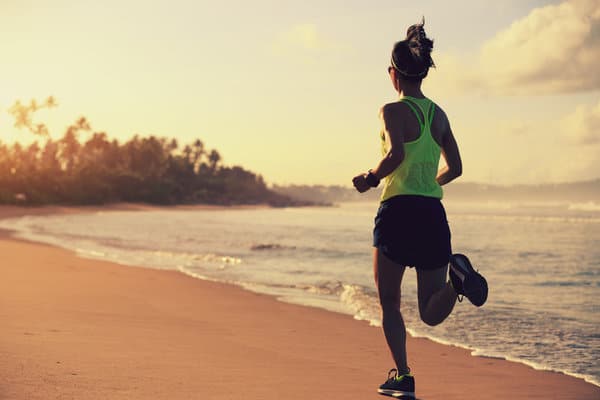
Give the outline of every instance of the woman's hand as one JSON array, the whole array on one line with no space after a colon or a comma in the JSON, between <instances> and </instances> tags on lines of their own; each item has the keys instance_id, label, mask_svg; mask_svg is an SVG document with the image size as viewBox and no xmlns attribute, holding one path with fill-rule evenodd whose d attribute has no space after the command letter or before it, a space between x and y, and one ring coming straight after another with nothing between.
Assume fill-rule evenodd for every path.
<instances>
[{"instance_id":1,"label":"woman's hand","mask_svg":"<svg viewBox=\"0 0 600 400\"><path fill-rule=\"evenodd\" d=\"M366 180L366 178L367 174L363 173L358 175L354 177L352 181L354 186L359 193L363 193L370 189L370 187Z\"/></svg>"}]
</instances>

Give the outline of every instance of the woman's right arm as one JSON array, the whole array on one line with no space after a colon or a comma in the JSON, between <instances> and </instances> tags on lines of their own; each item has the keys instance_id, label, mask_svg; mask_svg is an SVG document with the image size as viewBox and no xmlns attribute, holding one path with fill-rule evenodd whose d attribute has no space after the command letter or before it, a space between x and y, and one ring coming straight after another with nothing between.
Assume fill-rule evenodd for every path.
<instances>
[{"instance_id":1,"label":"woman's right arm","mask_svg":"<svg viewBox=\"0 0 600 400\"><path fill-rule=\"evenodd\" d=\"M462 163L457 143L450 127L450 123L444 114L445 124L445 131L442 140L442 154L446 162L446 166L439 171L436 180L440 185L444 185L459 177L462 173Z\"/></svg>"},{"instance_id":2,"label":"woman's right arm","mask_svg":"<svg viewBox=\"0 0 600 400\"><path fill-rule=\"evenodd\" d=\"M401 106L407 107L398 102L385 105L380 111L380 115L383 125L383 130L387 142L389 142L389 150L376 167L370 171L379 181L391 173L401 164L405 156L404 149L404 138ZM353 185L361 194L371 188L366 181L367 173L357 175L353 179Z\"/></svg>"}]
</instances>

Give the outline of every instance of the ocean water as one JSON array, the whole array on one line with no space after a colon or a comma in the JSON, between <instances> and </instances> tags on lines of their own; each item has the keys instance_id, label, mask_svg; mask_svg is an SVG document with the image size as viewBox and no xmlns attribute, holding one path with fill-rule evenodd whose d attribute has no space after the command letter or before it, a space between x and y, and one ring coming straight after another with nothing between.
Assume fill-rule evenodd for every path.
<instances>
[{"instance_id":1,"label":"ocean water","mask_svg":"<svg viewBox=\"0 0 600 400\"><path fill-rule=\"evenodd\" d=\"M0 228L15 230L18 236L75 250L79 255L145 267L178 270L193 277L233 283L248 289L276 296L280 300L349 314L380 327L380 314L372 274L371 232L377 203L345 203L338 207L269 209L120 211L72 215L31 216L0 221ZM415 271L407 269L403 283L402 311L410 334L471 349L473 355L503 358L527 364L536 368L564 372L600 386L600 205L595 203L569 204L454 203L445 201L453 239L453 251L467 254L473 263L488 279L490 291L485 307L476 308L466 301L457 304L453 313L442 325L433 328L422 323L418 316Z\"/></svg>"}]
</instances>

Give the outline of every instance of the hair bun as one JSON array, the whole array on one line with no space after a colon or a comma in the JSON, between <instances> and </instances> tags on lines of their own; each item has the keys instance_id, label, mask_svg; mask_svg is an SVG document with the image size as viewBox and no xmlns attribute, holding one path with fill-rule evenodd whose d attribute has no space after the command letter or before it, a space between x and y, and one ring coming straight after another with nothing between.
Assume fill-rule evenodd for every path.
<instances>
[{"instance_id":1,"label":"hair bun","mask_svg":"<svg viewBox=\"0 0 600 400\"><path fill-rule=\"evenodd\" d=\"M433 49L433 41L427 37L424 28L425 21L423 16L421 23L411 25L407 30L406 39L409 48L414 57L425 62L425 64L428 64L427 67L434 66L433 62L430 55Z\"/></svg>"},{"instance_id":2,"label":"hair bun","mask_svg":"<svg viewBox=\"0 0 600 400\"><path fill-rule=\"evenodd\" d=\"M405 40L396 42L392 51L391 62L392 67L398 72L401 77L413 81L420 81L427 76L430 67L436 67L431 57L431 53L433 49L433 40L429 39L426 34L424 28L424 16L421 23L410 26L407 31Z\"/></svg>"},{"instance_id":3,"label":"hair bun","mask_svg":"<svg viewBox=\"0 0 600 400\"><path fill-rule=\"evenodd\" d=\"M423 16L421 23L412 25L407 29L406 40L410 42L422 43L426 38L426 34L424 29L424 25L425 21Z\"/></svg>"}]
</instances>

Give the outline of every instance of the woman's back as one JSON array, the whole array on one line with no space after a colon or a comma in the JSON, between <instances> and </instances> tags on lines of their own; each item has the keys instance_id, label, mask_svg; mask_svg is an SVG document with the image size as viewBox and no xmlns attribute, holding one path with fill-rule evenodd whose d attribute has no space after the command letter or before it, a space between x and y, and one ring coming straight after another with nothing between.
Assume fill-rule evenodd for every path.
<instances>
[{"instance_id":1,"label":"woman's back","mask_svg":"<svg viewBox=\"0 0 600 400\"><path fill-rule=\"evenodd\" d=\"M399 102L390 103L383 108L388 107L392 108L390 111L398 114L398 117L402 122L404 134L404 142L410 142L416 140L421 135L421 126L417 116L413 110L404 102L398 101ZM435 105L433 117L430 130L432 136L437 144L442 148L444 136L448 133L450 124L445 113L438 105L434 103ZM419 117L423 118L423 114L418 108Z\"/></svg>"},{"instance_id":2,"label":"woman's back","mask_svg":"<svg viewBox=\"0 0 600 400\"><path fill-rule=\"evenodd\" d=\"M447 129L447 120L445 116L432 101L424 97L417 98L404 95L399 102L386 105L382 111L384 123L392 119L396 120L396 130L400 132L404 156L402 163L390 174L386 178L381 198L382 202L397 195L417 195L429 197L441 198L443 194L441 187L436 180L441 151ZM382 144L381 148L383 156L390 151L392 143L389 132L384 129L381 135Z\"/></svg>"}]
</instances>

